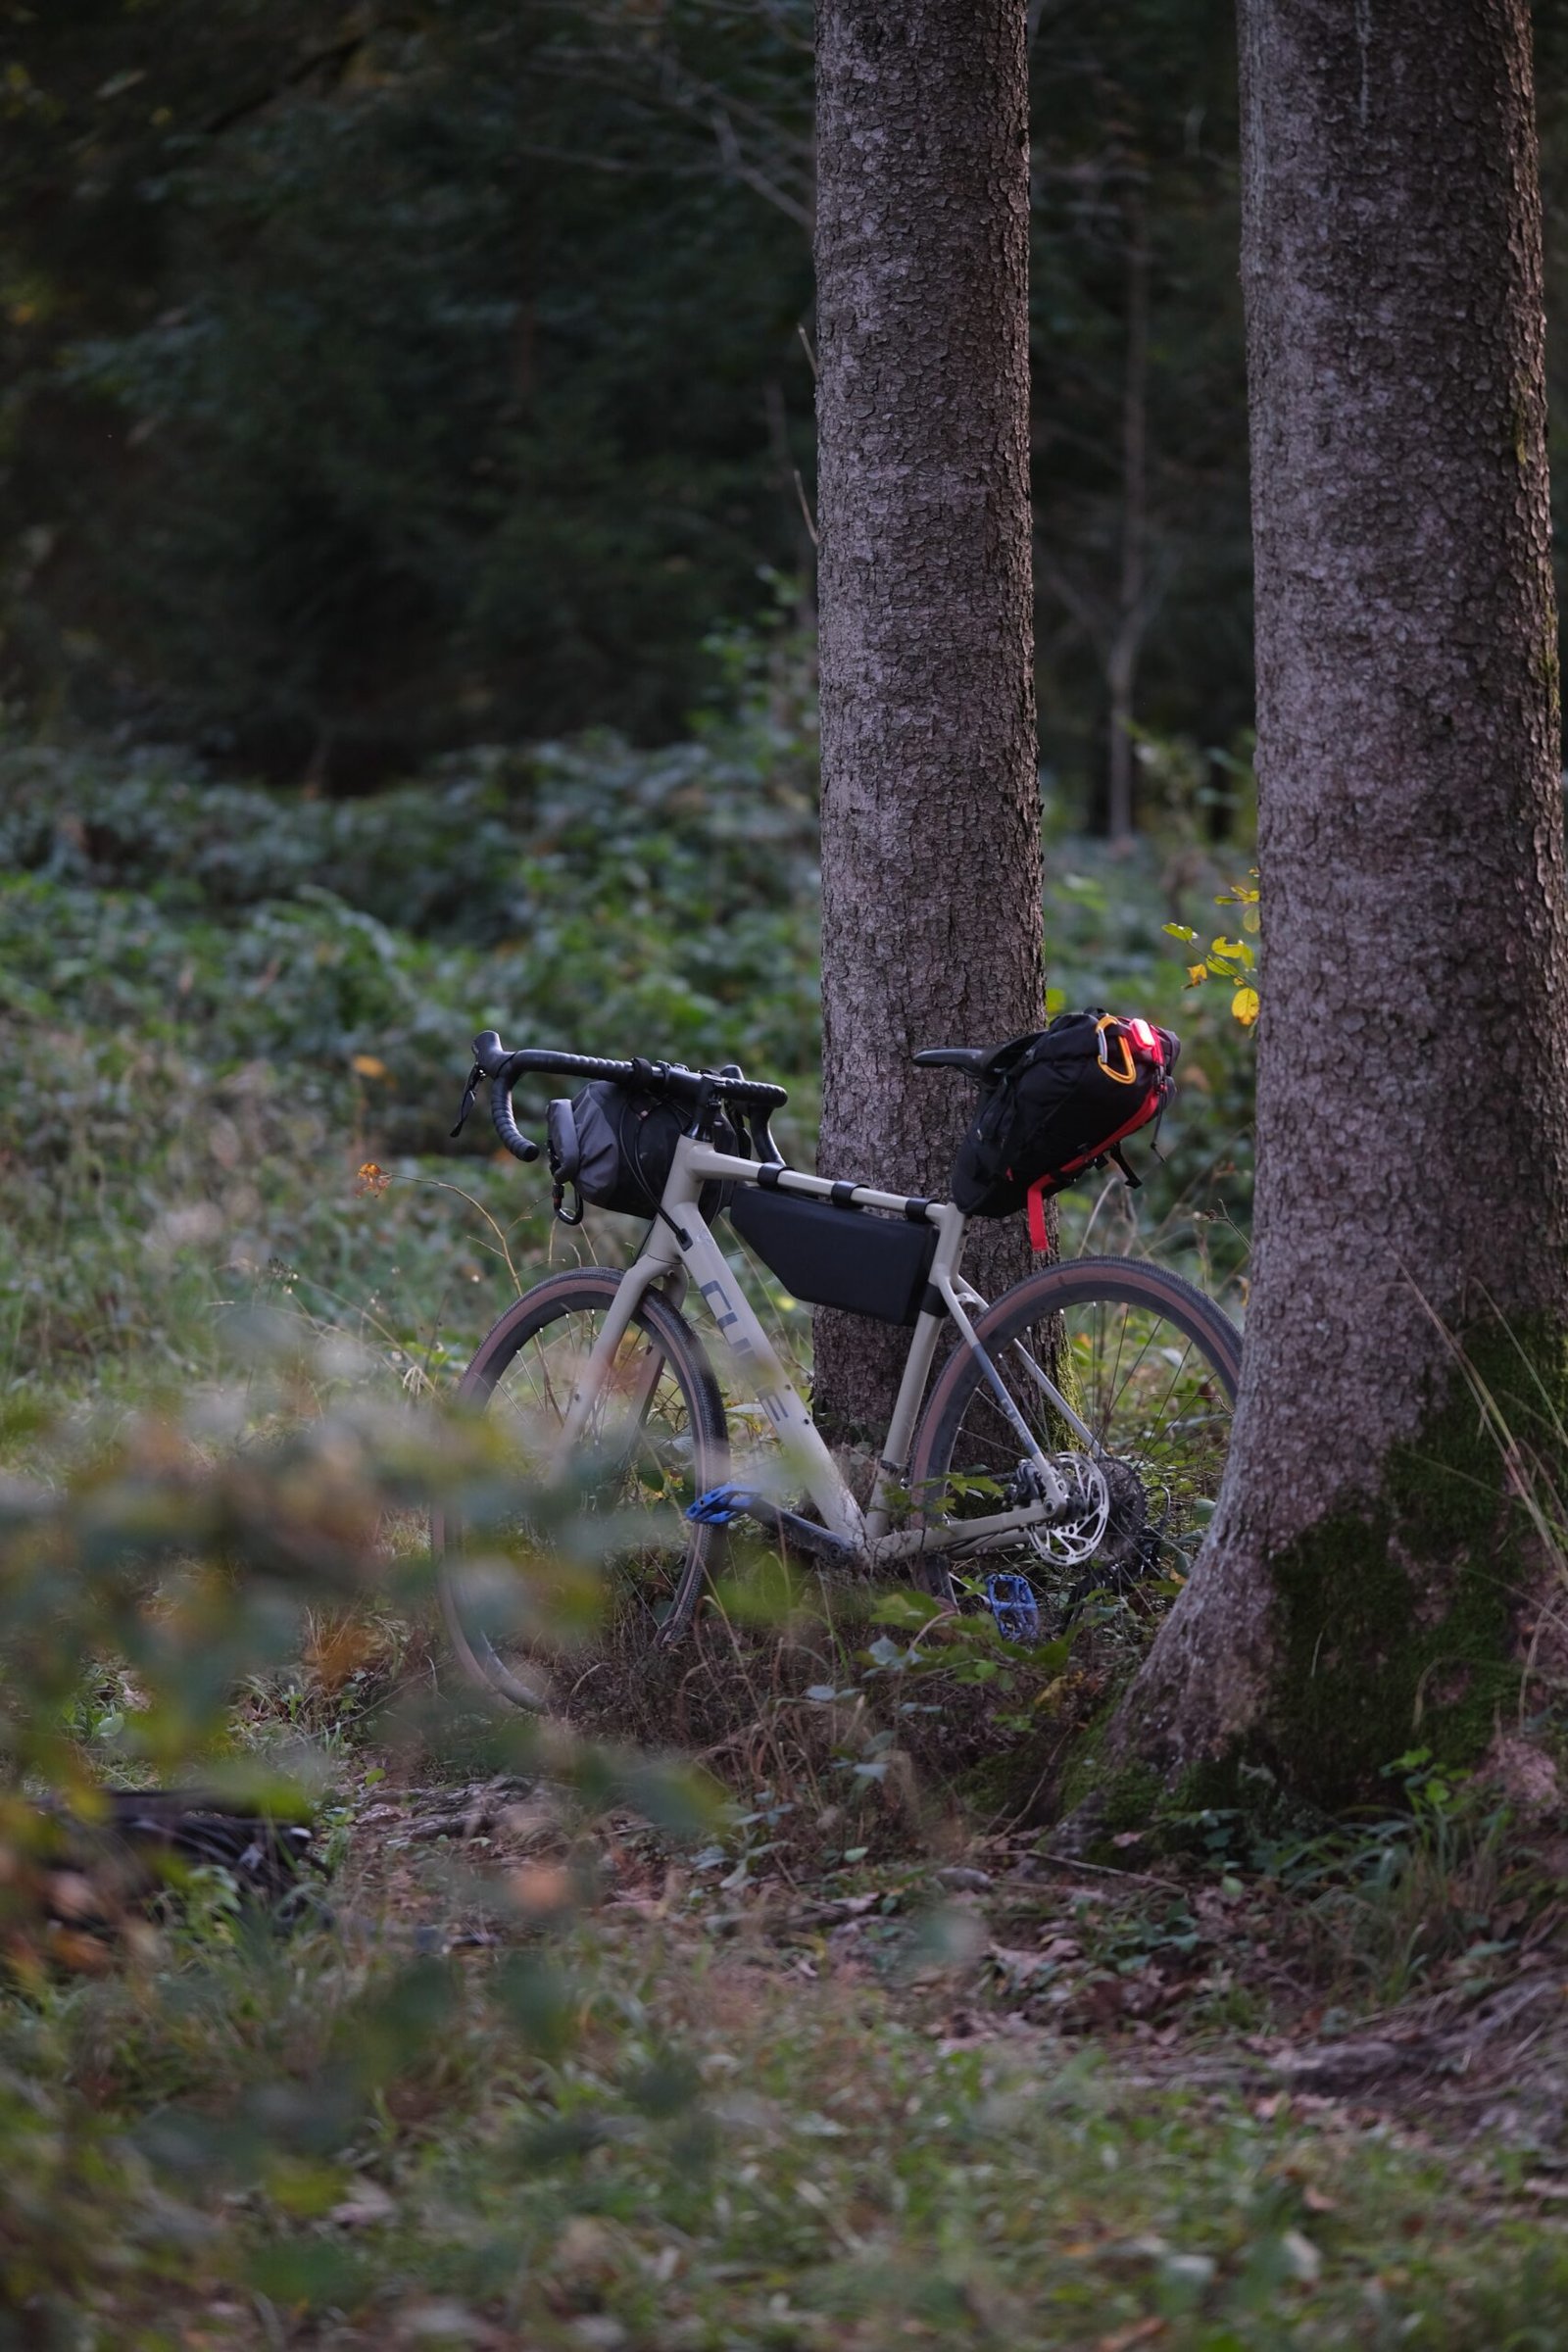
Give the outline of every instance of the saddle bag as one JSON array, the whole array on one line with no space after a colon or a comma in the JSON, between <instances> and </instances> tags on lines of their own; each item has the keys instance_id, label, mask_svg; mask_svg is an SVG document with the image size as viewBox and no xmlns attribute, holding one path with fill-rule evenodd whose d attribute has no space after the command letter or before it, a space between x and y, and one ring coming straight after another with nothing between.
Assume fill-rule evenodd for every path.
<instances>
[{"instance_id":1,"label":"saddle bag","mask_svg":"<svg viewBox=\"0 0 1568 2352\"><path fill-rule=\"evenodd\" d=\"M994 1050L980 1071L981 1098L975 1117L957 1150L953 1176L953 1200L967 1216L1004 1217L1026 1207L1033 1248L1047 1247L1044 1200L1111 1157L1131 1186L1139 1182L1119 1151L1126 1138L1160 1115L1174 1092L1172 1072L1181 1047L1177 1036L1141 1018L1126 1019L1091 1008L1058 1015L1046 1030L1013 1039Z\"/></svg>"}]
</instances>

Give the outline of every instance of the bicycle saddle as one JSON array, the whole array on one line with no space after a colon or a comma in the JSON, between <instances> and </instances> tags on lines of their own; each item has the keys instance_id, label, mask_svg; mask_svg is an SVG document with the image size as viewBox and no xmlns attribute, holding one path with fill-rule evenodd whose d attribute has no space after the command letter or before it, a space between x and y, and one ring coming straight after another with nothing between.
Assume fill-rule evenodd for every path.
<instances>
[{"instance_id":1,"label":"bicycle saddle","mask_svg":"<svg viewBox=\"0 0 1568 2352\"><path fill-rule=\"evenodd\" d=\"M951 1047L916 1050L912 1057L914 1065L923 1068L949 1068L961 1071L972 1076L977 1075L988 1058L987 1051L983 1049Z\"/></svg>"}]
</instances>

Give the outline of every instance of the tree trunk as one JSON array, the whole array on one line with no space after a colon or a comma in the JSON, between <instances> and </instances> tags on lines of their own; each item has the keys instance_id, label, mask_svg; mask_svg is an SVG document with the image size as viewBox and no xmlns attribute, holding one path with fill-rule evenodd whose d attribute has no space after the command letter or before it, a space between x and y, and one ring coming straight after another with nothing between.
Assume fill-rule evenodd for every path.
<instances>
[{"instance_id":1,"label":"tree trunk","mask_svg":"<svg viewBox=\"0 0 1568 2352\"><path fill-rule=\"evenodd\" d=\"M1415 1738L1454 1762L1477 1756L1517 1695L1520 1615L1544 1609L1541 1568L1477 1386L1488 1389L1527 1453L1556 1461L1568 1299L1568 1086L1557 654L1545 459L1541 228L1527 0L1242 0L1245 284L1251 409L1264 975L1258 1068L1256 1247L1243 1386L1226 1481L1208 1546L1122 1706L1104 1751L1198 1788L1213 1761L1258 1755L1298 1788L1330 1799L1363 1788Z\"/></svg>"},{"instance_id":2,"label":"tree trunk","mask_svg":"<svg viewBox=\"0 0 1568 2352\"><path fill-rule=\"evenodd\" d=\"M819 1165L824 1173L942 1197L971 1096L965 1082L912 1071L909 1054L923 1044L992 1044L1041 1021L1039 817L1034 716L1029 477L1028 127L1024 0L817 0L818 564L822 777L824 1098ZM885 1423L906 1336L836 1312L817 1315L814 1410L841 1437ZM977 1229L970 1269L982 1289L999 1288L1025 1268L1028 1249L1018 1225Z\"/></svg>"},{"instance_id":3,"label":"tree trunk","mask_svg":"<svg viewBox=\"0 0 1568 2352\"><path fill-rule=\"evenodd\" d=\"M1121 526L1121 571L1116 624L1106 664L1109 707L1107 827L1112 846L1123 852L1131 847L1134 827L1134 692L1138 663L1149 619L1147 593L1147 489L1150 250L1142 194L1135 187L1125 203L1127 334L1122 416L1123 481Z\"/></svg>"}]
</instances>

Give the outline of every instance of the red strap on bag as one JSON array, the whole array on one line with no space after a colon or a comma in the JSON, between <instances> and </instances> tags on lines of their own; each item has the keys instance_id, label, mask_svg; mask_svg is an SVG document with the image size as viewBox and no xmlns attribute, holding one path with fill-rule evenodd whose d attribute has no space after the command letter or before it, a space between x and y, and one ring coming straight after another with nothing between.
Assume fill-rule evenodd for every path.
<instances>
[{"instance_id":1,"label":"red strap on bag","mask_svg":"<svg viewBox=\"0 0 1568 2352\"><path fill-rule=\"evenodd\" d=\"M1045 1215L1045 1200L1094 1161L1108 1156L1116 1158L1129 1185L1137 1186L1139 1180L1119 1154L1119 1143L1157 1116L1163 1105L1163 1090L1149 1099L1127 1122L1087 1154L1040 1178L1029 1188L1026 1198L1027 1224L1033 1251L1044 1254L1049 1246Z\"/></svg>"}]
</instances>

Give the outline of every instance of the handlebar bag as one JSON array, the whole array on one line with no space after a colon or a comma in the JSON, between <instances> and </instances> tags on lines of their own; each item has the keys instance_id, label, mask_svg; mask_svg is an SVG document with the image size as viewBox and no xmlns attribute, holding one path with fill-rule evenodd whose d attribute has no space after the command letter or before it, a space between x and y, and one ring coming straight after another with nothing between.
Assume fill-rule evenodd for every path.
<instances>
[{"instance_id":1,"label":"handlebar bag","mask_svg":"<svg viewBox=\"0 0 1568 2352\"><path fill-rule=\"evenodd\" d=\"M656 1215L672 1164L676 1143L688 1125L687 1115L673 1102L644 1091L602 1080L588 1083L575 1098L552 1101L547 1113L548 1153L559 1203L566 1184L575 1186L578 1200L614 1212L651 1219ZM718 1151L750 1157L738 1131L721 1115L713 1120L712 1141ZM708 1200L718 1188L705 1187L698 1202L705 1217L717 1212Z\"/></svg>"},{"instance_id":2,"label":"handlebar bag","mask_svg":"<svg viewBox=\"0 0 1568 2352\"><path fill-rule=\"evenodd\" d=\"M981 1102L956 1155L952 1185L954 1202L969 1216L1004 1217L1027 1207L1032 1246L1046 1249L1044 1200L1111 1156L1131 1185L1139 1182L1118 1149L1126 1138L1160 1115L1174 1093L1172 1071L1181 1048L1177 1036L1141 1018L1124 1019L1094 1007L1058 1015L1046 1030L1015 1038L994 1050L980 1070Z\"/></svg>"}]
</instances>

